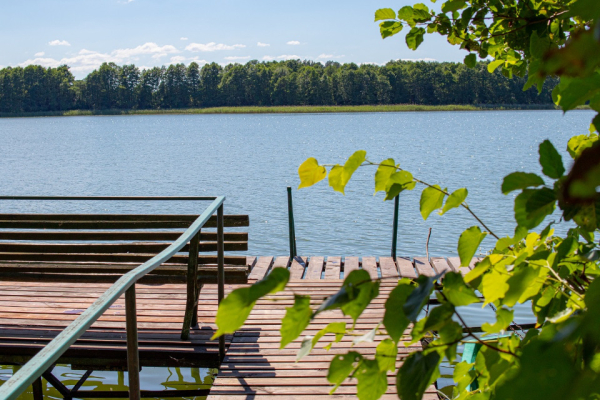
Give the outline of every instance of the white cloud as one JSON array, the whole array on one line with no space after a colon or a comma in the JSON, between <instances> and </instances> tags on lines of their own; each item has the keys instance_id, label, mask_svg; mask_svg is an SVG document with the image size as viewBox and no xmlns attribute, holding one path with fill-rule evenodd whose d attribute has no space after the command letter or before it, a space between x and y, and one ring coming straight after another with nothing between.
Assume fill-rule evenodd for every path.
<instances>
[{"instance_id":1,"label":"white cloud","mask_svg":"<svg viewBox=\"0 0 600 400\"><path fill-rule=\"evenodd\" d=\"M187 37L181 37L180 40L185 41L189 40L188 39Z\"/></svg>"},{"instance_id":2,"label":"white cloud","mask_svg":"<svg viewBox=\"0 0 600 400\"><path fill-rule=\"evenodd\" d=\"M338 59L345 57L345 55L334 56L336 55L322 53L316 58L319 59L325 59L329 60Z\"/></svg>"},{"instance_id":3,"label":"white cloud","mask_svg":"<svg viewBox=\"0 0 600 400\"><path fill-rule=\"evenodd\" d=\"M45 52L37 52L39 53L35 53L34 56L37 57L41 57L45 55Z\"/></svg>"},{"instance_id":4,"label":"white cloud","mask_svg":"<svg viewBox=\"0 0 600 400\"><path fill-rule=\"evenodd\" d=\"M400 61L420 61L431 62L435 62L438 60L431 58L413 58L409 59L397 59Z\"/></svg>"},{"instance_id":5,"label":"white cloud","mask_svg":"<svg viewBox=\"0 0 600 400\"><path fill-rule=\"evenodd\" d=\"M68 65L73 73L79 76L86 74L96 69L104 62L113 62L117 64L122 64L137 61L141 55L151 55L153 59L158 59L167 55L181 52L171 45L160 46L151 42L133 48L117 49L109 53L105 53L84 49L80 50L76 56L66 57L59 59L39 57L29 59L17 65L24 67L31 64L40 65L46 67L56 67L62 65ZM187 59L200 63L205 60Z\"/></svg>"},{"instance_id":6,"label":"white cloud","mask_svg":"<svg viewBox=\"0 0 600 400\"><path fill-rule=\"evenodd\" d=\"M171 45L159 46L155 43L151 42L148 42L144 44L133 48L119 49L112 52L111 55L112 55L118 58L131 58L135 56L152 54L152 57L157 59L173 53L180 53L175 47Z\"/></svg>"},{"instance_id":7,"label":"white cloud","mask_svg":"<svg viewBox=\"0 0 600 400\"><path fill-rule=\"evenodd\" d=\"M245 60L250 59L250 56L228 56L223 58L226 60L232 61L239 60Z\"/></svg>"},{"instance_id":8,"label":"white cloud","mask_svg":"<svg viewBox=\"0 0 600 400\"><path fill-rule=\"evenodd\" d=\"M52 46L71 46L71 44L65 40L52 40L54 41L50 41L48 44Z\"/></svg>"},{"instance_id":9,"label":"white cloud","mask_svg":"<svg viewBox=\"0 0 600 400\"><path fill-rule=\"evenodd\" d=\"M290 45L299 45L302 44L298 41L288 41L287 44Z\"/></svg>"},{"instance_id":10,"label":"white cloud","mask_svg":"<svg viewBox=\"0 0 600 400\"><path fill-rule=\"evenodd\" d=\"M208 61L202 59L201 61L198 56L190 57L178 56L174 56L170 58L170 62L167 64L180 64L178 63L190 64L191 62L195 62L199 64L199 65L203 65L208 63Z\"/></svg>"},{"instance_id":11,"label":"white cloud","mask_svg":"<svg viewBox=\"0 0 600 400\"><path fill-rule=\"evenodd\" d=\"M270 44L259 42L257 44L258 47L269 47L270 45Z\"/></svg>"},{"instance_id":12,"label":"white cloud","mask_svg":"<svg viewBox=\"0 0 600 400\"><path fill-rule=\"evenodd\" d=\"M232 50L247 47L242 44L226 45L222 43L218 44L214 42L211 42L206 44L196 43L192 43L185 47L185 50L196 52L202 51L203 52L209 52L223 50Z\"/></svg>"},{"instance_id":13,"label":"white cloud","mask_svg":"<svg viewBox=\"0 0 600 400\"><path fill-rule=\"evenodd\" d=\"M266 61L281 60L285 60L298 59L302 58L296 55L281 55L276 57L269 56L265 56L261 59L263 60Z\"/></svg>"}]
</instances>

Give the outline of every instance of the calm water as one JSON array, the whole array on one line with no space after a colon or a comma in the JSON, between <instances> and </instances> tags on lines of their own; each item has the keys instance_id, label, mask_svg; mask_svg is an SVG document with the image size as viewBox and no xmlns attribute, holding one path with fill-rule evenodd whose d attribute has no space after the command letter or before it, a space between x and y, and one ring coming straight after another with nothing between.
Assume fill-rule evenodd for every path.
<instances>
[{"instance_id":1,"label":"calm water","mask_svg":"<svg viewBox=\"0 0 600 400\"><path fill-rule=\"evenodd\" d=\"M297 168L306 158L314 156L322 163L341 163L356 150L364 149L372 162L392 157L417 178L454 190L461 187L469 188L468 204L500 237L513 233L513 195L505 196L500 193L501 178L512 171L541 172L538 162L537 147L542 140L549 138L561 152L568 167L570 158L564 149L570 136L587 132L593 113L586 111L573 111L564 115L558 111L490 111L486 112L436 112L344 114L119 116L0 119L1 169L2 195L226 195L226 213L242 213L251 215L249 255L285 255L288 251L286 186L298 186ZM293 191L298 252L302 255L389 255L391 242L393 202L383 202L383 194L373 195L374 167L358 169L344 196L333 192L324 181L311 188ZM424 222L418 211L419 190L402 195L399 228L399 255L424 256L428 228L433 228L429 249L431 256L455 256L458 235L476 222L465 212L454 210L442 217L434 214ZM202 211L202 204L156 202L152 203L31 203L6 201L1 204L2 212L70 212L195 213ZM168 381L169 372L163 370L159 379L149 373L144 386ZM464 311L471 322L476 323L486 316L480 309ZM101 382L118 383L119 377L94 373ZM197 382L195 373L185 369L186 382ZM527 309L521 309L516 322L528 320ZM11 373L9 369L2 369L0 381ZM559 232L567 229L565 223L556 225ZM482 248L491 246L491 239Z\"/></svg>"}]
</instances>

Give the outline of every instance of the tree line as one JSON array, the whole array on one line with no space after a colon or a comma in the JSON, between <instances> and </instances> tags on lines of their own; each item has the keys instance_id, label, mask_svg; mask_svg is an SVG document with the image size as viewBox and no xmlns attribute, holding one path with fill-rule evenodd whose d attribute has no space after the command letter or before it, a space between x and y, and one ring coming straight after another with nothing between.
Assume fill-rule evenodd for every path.
<instances>
[{"instance_id":1,"label":"tree line","mask_svg":"<svg viewBox=\"0 0 600 400\"><path fill-rule=\"evenodd\" d=\"M391 61L383 66L364 64L329 62L324 63L296 60L261 62L254 60L243 65L235 63L223 67L215 62L200 67L195 61L188 65L178 64L141 70L134 65L119 66L113 63L104 63L82 80L76 80L66 65L51 69L36 65L0 69L0 113L13 113L60 111L76 109L96 110L119 109L170 109L196 107L237 106L318 105L415 104L430 105L461 104L488 105L517 105L552 104L551 92L558 80L549 79L539 95L536 89L521 90L528 77L508 79L498 71L492 74L487 71L488 62L481 62L471 69L461 63L412 61Z\"/></svg>"}]
</instances>

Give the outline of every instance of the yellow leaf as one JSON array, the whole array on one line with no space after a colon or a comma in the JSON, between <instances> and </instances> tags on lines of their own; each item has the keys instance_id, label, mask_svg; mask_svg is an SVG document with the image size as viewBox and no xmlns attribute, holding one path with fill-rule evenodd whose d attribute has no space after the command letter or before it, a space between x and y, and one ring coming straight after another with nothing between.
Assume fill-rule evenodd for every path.
<instances>
[{"instance_id":1,"label":"yellow leaf","mask_svg":"<svg viewBox=\"0 0 600 400\"><path fill-rule=\"evenodd\" d=\"M322 180L326 177L326 171L325 167L319 165L316 159L311 157L301 164L298 170L299 177L301 182L298 189L311 186Z\"/></svg>"}]
</instances>

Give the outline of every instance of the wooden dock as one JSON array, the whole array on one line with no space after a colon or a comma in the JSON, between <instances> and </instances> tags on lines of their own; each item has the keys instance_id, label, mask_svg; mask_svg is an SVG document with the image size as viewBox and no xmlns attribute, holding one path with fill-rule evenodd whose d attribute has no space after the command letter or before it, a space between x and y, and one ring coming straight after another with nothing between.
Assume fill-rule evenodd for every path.
<instances>
[{"instance_id":1,"label":"wooden dock","mask_svg":"<svg viewBox=\"0 0 600 400\"><path fill-rule=\"evenodd\" d=\"M288 257L249 257L250 283L263 278L274 266L288 267L291 272L291 281L285 291L258 302L244 327L233 335L227 337L227 352L209 396L210 400L233 399L295 399L332 398L328 394L331 388L326 376L329 363L334 354L345 353L351 348L372 356L376 348L371 342L352 346L352 337L346 338L327 351L321 347L329 341L327 335L311 354L296 363L296 355L301 340L296 341L279 351L279 327L286 308L293 304L293 294L309 294L315 304L338 290L345 274L354 269L363 268L374 277L382 277L381 294L366 310L356 326L356 334L363 334L373 329L383 316L385 298L400 277L416 278L419 274L430 276L443 271L458 271L464 273L470 268L458 268L458 259L433 258L430 263L425 257L393 259L389 257L297 257L290 263ZM218 342L209 340L215 329L214 320L217 308L217 285L205 285L200 296L197 328L192 330L189 340L182 341L179 337L186 305L186 286L179 284L136 284L140 364L144 366L216 367L218 363ZM52 339L95 300L110 284L82 283L65 285L37 282L0 282L0 363L24 363ZM124 369L126 365L125 300L120 299L58 360L79 369ZM313 334L333 321L352 322L338 311L328 311L319 315L308 328L306 334ZM343 383L333 398L355 398L356 380ZM388 392L383 398L396 398L394 380L390 375ZM438 399L433 386L427 391L426 399ZM400 346L398 363L411 349ZM240 285L226 285L227 292Z\"/></svg>"}]
</instances>

